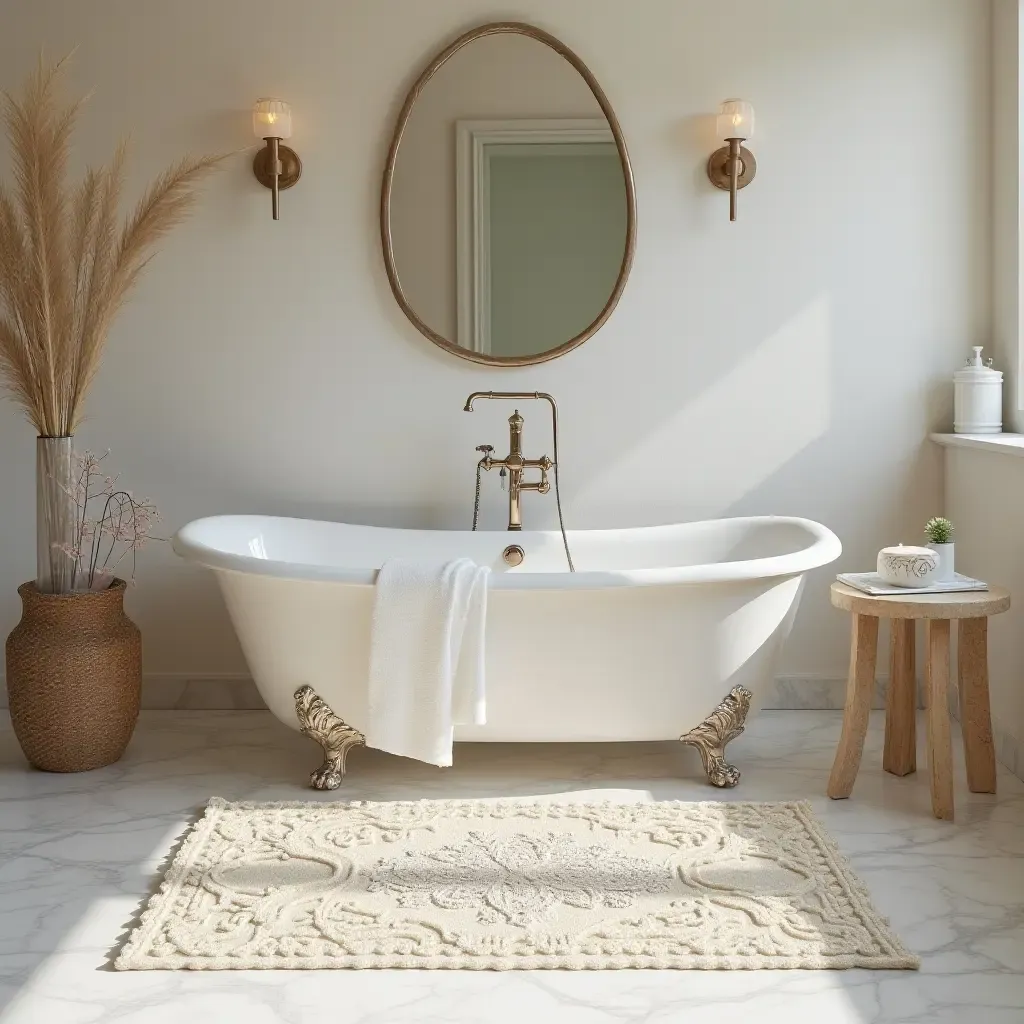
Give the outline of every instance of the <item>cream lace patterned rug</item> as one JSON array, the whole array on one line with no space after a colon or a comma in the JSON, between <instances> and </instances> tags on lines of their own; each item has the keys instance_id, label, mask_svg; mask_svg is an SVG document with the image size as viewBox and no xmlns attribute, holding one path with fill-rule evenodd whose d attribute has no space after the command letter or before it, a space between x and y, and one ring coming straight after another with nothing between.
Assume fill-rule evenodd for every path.
<instances>
[{"instance_id":1,"label":"cream lace patterned rug","mask_svg":"<svg viewBox=\"0 0 1024 1024\"><path fill-rule=\"evenodd\" d=\"M432 801L409 803L229 803L215 797L189 835L116 962L117 969L388 968L523 969L598 969L915 968L919 961L902 947L805 803L584 803Z\"/></svg>"}]
</instances>

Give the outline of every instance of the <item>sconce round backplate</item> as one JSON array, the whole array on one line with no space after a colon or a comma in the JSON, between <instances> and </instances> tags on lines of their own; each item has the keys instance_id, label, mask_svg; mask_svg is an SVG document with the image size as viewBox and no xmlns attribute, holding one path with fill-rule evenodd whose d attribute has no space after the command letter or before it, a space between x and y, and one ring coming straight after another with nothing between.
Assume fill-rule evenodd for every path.
<instances>
[{"instance_id":1,"label":"sconce round backplate","mask_svg":"<svg viewBox=\"0 0 1024 1024\"><path fill-rule=\"evenodd\" d=\"M301 178L302 165L300 158L294 150L287 146L279 143L278 150L283 172L279 175L278 186L281 191L291 187ZM273 188L273 180L270 171L270 146L268 145L257 151L253 161L253 172L258 181L267 188Z\"/></svg>"},{"instance_id":2,"label":"sconce round backplate","mask_svg":"<svg viewBox=\"0 0 1024 1024\"><path fill-rule=\"evenodd\" d=\"M729 159L730 151L728 146L724 146L714 152L708 160L707 171L711 183L721 190L730 190ZM738 188L743 188L751 182L756 174L756 161L752 153L747 148L740 146L741 168L737 184Z\"/></svg>"}]
</instances>

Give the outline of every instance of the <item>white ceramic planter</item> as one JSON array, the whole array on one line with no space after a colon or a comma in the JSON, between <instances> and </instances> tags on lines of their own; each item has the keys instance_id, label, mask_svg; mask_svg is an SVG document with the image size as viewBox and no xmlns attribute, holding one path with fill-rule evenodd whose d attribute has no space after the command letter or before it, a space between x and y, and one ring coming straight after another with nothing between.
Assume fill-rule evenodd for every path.
<instances>
[{"instance_id":1,"label":"white ceramic planter","mask_svg":"<svg viewBox=\"0 0 1024 1024\"><path fill-rule=\"evenodd\" d=\"M928 548L935 552L939 559L939 563L936 580L940 582L952 582L955 578L955 565L954 552L955 544L951 542L943 544L928 544Z\"/></svg>"}]
</instances>

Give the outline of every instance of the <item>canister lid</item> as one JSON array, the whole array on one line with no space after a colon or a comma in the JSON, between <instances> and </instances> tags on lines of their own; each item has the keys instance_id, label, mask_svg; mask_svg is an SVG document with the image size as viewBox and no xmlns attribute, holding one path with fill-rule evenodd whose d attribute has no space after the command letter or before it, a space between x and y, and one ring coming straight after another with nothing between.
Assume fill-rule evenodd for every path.
<instances>
[{"instance_id":1,"label":"canister lid","mask_svg":"<svg viewBox=\"0 0 1024 1024\"><path fill-rule=\"evenodd\" d=\"M1003 372L991 368L992 359L986 361L982 359L983 346L974 346L973 351L973 356L967 359L965 366L956 371L953 376L956 382L990 383L1003 382Z\"/></svg>"}]
</instances>

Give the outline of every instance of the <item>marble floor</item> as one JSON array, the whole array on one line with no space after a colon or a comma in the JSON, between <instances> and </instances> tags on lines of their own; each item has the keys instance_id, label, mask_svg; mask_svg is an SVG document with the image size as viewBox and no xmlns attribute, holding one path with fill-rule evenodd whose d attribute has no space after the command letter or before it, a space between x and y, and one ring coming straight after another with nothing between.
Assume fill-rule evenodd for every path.
<instances>
[{"instance_id":1,"label":"marble floor","mask_svg":"<svg viewBox=\"0 0 1024 1024\"><path fill-rule=\"evenodd\" d=\"M931 818L925 774L898 780L880 771L881 717L873 719L863 768L851 801L831 802L822 796L841 720L838 712L764 711L729 751L745 775L738 789L718 793L705 787L695 753L676 744L568 745L460 745L453 769L442 770L359 749L350 758L350 776L336 798L518 797L558 793L598 799L809 799L905 942L924 959L921 972L347 972L114 972L109 962L174 843L211 794L236 799L316 799L302 784L318 750L264 712L191 712L145 711L129 751L120 764L85 775L63 776L34 772L24 764L6 718L0 724L0 1023L5 1024L172 1024L377 1024L550 1021L565 1024L733 1024L870 1024L964 1024L1024 1023L1024 783L1001 771L998 796L970 795L959 764L955 825Z\"/></svg>"}]
</instances>

